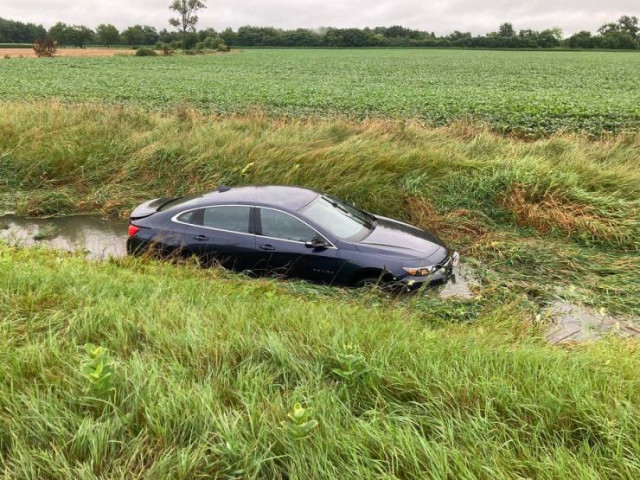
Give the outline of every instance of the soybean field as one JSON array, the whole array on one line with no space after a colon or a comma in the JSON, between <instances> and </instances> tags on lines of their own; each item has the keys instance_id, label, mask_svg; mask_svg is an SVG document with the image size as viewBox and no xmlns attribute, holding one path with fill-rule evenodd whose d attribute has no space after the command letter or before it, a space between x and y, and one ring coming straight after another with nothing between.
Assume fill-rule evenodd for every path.
<instances>
[{"instance_id":1,"label":"soybean field","mask_svg":"<svg viewBox=\"0 0 640 480\"><path fill-rule=\"evenodd\" d=\"M498 51L379 49L339 50L255 49L228 54L140 58L136 57L25 59L0 60L0 99L52 99L68 102L101 102L132 104L161 110L185 103L200 110L223 114L259 111L271 115L328 117L339 115L356 118L380 117L420 119L431 125L444 125L460 119L489 123L495 130L529 136L538 136L560 131L573 131L595 135L637 129L640 124L640 53Z\"/></svg>"}]
</instances>

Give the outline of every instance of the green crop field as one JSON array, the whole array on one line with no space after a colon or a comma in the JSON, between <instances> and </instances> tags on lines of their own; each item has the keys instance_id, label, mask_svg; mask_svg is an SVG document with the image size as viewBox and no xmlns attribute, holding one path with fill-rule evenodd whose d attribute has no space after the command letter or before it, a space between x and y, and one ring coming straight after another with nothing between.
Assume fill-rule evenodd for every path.
<instances>
[{"instance_id":1,"label":"green crop field","mask_svg":"<svg viewBox=\"0 0 640 480\"><path fill-rule=\"evenodd\" d=\"M17 59L0 62L0 99L51 98L67 101L99 101L131 103L160 108L185 102L198 108L223 113L260 109L272 114L329 116L337 113L355 117L386 116L402 118L417 117L438 125L463 117L485 121L502 131L513 131L527 135L538 135L560 130L574 130L597 134L639 127L640 121L640 56L635 53L520 52L486 51L368 49L364 50L252 50L229 55L161 58L97 58Z\"/></svg>"}]
</instances>

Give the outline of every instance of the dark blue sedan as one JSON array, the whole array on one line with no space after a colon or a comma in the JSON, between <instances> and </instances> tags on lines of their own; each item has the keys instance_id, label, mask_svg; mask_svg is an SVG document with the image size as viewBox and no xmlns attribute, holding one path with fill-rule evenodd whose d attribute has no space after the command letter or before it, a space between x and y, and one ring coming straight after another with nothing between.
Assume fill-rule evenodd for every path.
<instances>
[{"instance_id":1,"label":"dark blue sedan","mask_svg":"<svg viewBox=\"0 0 640 480\"><path fill-rule=\"evenodd\" d=\"M366 212L334 197L305 188L282 186L247 186L234 188L220 187L216 191L199 196L155 199L140 205L131 214L127 247L130 255L150 250L165 254L197 256L206 264L216 263L235 270L279 274L325 283L364 286L369 284L400 285L410 290L426 283L445 283L451 278L453 266L458 262L458 254L448 250L435 235L408 224Z\"/></svg>"}]
</instances>

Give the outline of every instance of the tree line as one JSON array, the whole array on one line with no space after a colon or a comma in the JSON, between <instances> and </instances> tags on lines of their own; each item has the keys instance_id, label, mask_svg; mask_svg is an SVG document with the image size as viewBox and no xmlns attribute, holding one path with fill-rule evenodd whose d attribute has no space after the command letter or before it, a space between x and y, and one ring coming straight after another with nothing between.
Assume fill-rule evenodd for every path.
<instances>
[{"instance_id":1,"label":"tree line","mask_svg":"<svg viewBox=\"0 0 640 480\"><path fill-rule=\"evenodd\" d=\"M180 31L157 30L154 26L134 25L121 31L112 24L100 24L95 30L83 25L70 25L60 22L47 30L43 26L0 18L0 43L32 43L39 38L49 37L61 45L81 47L92 44L109 46L124 45L136 46L141 45L171 44L176 48L192 49L205 40L210 44L221 43L231 46L260 47L457 47L480 48L566 48L589 49L595 48L612 49L640 49L640 28L637 16L622 16L617 21L604 24L597 32L581 31L564 39L560 29L552 28L539 31L529 29L516 31L511 23L502 23L497 31L475 36L468 32L455 31L449 35L438 36L431 32L398 26L367 28L323 28L315 30L301 28L290 30L268 27L243 26L235 30L228 28L222 31L217 31L211 28L195 31L195 22L190 29L185 26Z\"/></svg>"}]
</instances>

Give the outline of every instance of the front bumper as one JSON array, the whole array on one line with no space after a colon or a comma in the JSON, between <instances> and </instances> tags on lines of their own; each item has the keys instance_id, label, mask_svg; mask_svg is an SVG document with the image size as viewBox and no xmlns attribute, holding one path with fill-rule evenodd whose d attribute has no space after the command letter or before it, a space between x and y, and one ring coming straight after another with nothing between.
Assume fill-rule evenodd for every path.
<instances>
[{"instance_id":1,"label":"front bumper","mask_svg":"<svg viewBox=\"0 0 640 480\"><path fill-rule=\"evenodd\" d=\"M407 291L411 291L419 289L426 285L431 286L442 285L455 278L453 272L453 268L459 264L459 252L452 252L444 261L438 265L438 269L433 274L426 276L406 276L398 280L403 283L403 288Z\"/></svg>"}]
</instances>

